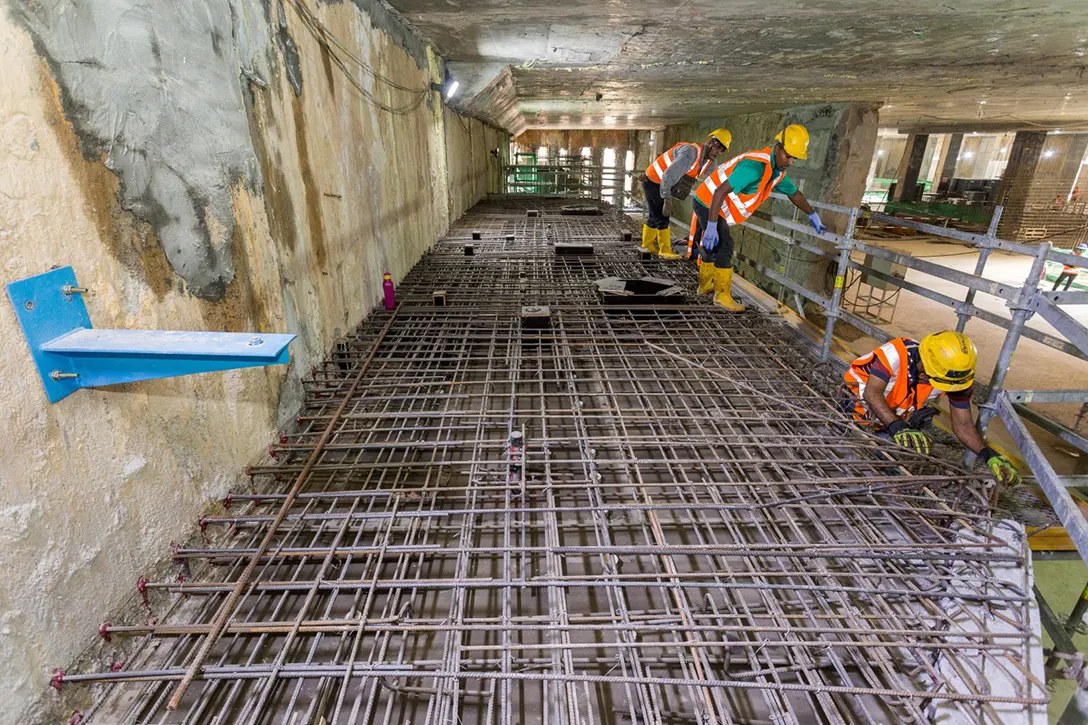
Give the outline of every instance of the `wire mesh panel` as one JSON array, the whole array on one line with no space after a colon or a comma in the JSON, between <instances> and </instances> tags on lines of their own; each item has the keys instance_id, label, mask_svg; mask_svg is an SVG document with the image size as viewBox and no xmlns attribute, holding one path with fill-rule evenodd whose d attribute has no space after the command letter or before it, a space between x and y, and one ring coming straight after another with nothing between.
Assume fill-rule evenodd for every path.
<instances>
[{"instance_id":1,"label":"wire mesh panel","mask_svg":"<svg viewBox=\"0 0 1088 725\"><path fill-rule=\"evenodd\" d=\"M256 491L232 496L227 514L203 519L207 540L175 551L178 562L213 562L185 581L150 582L151 595L173 602L165 620L107 627L110 636L143 638L120 670L66 675L65 681L104 683L84 723L410 723L431 724L764 723L988 722L1047 700L1035 666L1028 552L1021 530L991 518L984 480L941 461L898 449L853 428L836 403L809 383L813 366L778 320L756 311L727 315L693 294L693 267L641 258L635 242L620 239L635 226L604 206L598 215L564 215L569 200L506 198L482 204L457 223L400 285L398 310L376 312L304 381L307 398L295 429L272 448L277 460L251 470ZM661 303L602 299L596 281L606 277L672 279L687 295Z\"/></svg>"}]
</instances>

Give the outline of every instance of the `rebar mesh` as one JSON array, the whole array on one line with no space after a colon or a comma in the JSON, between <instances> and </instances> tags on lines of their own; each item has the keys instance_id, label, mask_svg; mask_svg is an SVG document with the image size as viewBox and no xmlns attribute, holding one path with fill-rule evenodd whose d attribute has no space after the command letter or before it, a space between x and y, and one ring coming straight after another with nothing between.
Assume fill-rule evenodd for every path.
<instances>
[{"instance_id":1,"label":"rebar mesh","mask_svg":"<svg viewBox=\"0 0 1088 725\"><path fill-rule=\"evenodd\" d=\"M928 722L938 706L971 722L997 721L996 705L1045 702L1045 689L1029 675L1032 631L1027 547L1022 536L991 519L984 481L951 465L889 447L856 429L806 380L813 364L776 319L755 311L729 315L695 297L690 267L643 258L619 233L634 227L606 207L598 217L560 215L568 201L510 198L483 203L458 222L398 287L399 310L375 312L308 380L299 429L274 448L279 460L252 470L259 493L233 496L229 515L204 520L209 532L232 532L175 556L221 564L218 575L149 585L154 595L177 598L167 622L110 627L112 636L144 636L138 654L119 671L66 676L66 680L107 683L84 722L489 724ZM675 279L689 292L685 304L604 306L594 281L649 276ZM591 242L593 254L556 255L553 242ZM550 313L527 322L522 307L547 304ZM434 290L446 290L446 306L433 306Z\"/></svg>"}]
</instances>

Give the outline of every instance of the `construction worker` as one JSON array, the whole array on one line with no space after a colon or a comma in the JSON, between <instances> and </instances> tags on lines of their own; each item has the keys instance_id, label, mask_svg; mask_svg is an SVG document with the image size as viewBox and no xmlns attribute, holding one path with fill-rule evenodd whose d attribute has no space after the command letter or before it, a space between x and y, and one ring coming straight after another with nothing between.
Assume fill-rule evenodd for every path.
<instances>
[{"instance_id":1,"label":"construction worker","mask_svg":"<svg viewBox=\"0 0 1088 725\"><path fill-rule=\"evenodd\" d=\"M642 248L666 259L677 259L680 255L672 253L670 219L674 199L685 200L697 180L711 168L718 155L729 148L731 141L731 133L722 127L711 132L706 143L702 144L680 142L659 156L640 177L647 207L647 219L643 227Z\"/></svg>"},{"instance_id":2,"label":"construction worker","mask_svg":"<svg viewBox=\"0 0 1088 725\"><path fill-rule=\"evenodd\" d=\"M1060 275L1058 276L1051 291L1057 291L1064 281L1064 290L1068 291L1080 268L1078 265L1065 264ZM1088 244L1082 242L1076 245L1074 249L1073 254L1077 256L1083 256L1088 250Z\"/></svg>"},{"instance_id":3,"label":"construction worker","mask_svg":"<svg viewBox=\"0 0 1088 725\"><path fill-rule=\"evenodd\" d=\"M827 231L815 210L785 173L797 158L806 160L810 134L803 125L791 124L777 135L773 146L741 154L729 160L710 173L697 189L693 213L691 237L692 244L700 247L699 294L715 291L714 303L730 311L741 311L745 306L734 301L731 295L733 244L729 228L745 222L761 203L777 188L787 195L793 204L808 216L818 234Z\"/></svg>"},{"instance_id":4,"label":"construction worker","mask_svg":"<svg viewBox=\"0 0 1088 725\"><path fill-rule=\"evenodd\" d=\"M984 461L999 483L1016 486L1020 483L1020 475L1012 463L989 446L976 429L971 414L972 389L978 350L968 337L956 331L944 331L928 335L918 342L908 338L895 338L868 354L854 360L844 377L846 404L852 408L855 421L863 426L874 426L878 435L885 435L900 445L927 455L932 441L922 430L938 412L927 404L945 395L948 399L952 429L957 439Z\"/></svg>"}]
</instances>

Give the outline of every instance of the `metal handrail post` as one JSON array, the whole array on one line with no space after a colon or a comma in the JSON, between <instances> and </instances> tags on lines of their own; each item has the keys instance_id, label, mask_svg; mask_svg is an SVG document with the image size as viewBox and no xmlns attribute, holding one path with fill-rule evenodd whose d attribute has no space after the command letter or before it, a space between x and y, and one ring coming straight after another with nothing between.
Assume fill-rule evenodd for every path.
<instances>
[{"instance_id":1,"label":"metal handrail post","mask_svg":"<svg viewBox=\"0 0 1088 725\"><path fill-rule=\"evenodd\" d=\"M1003 212L1003 206L997 205L994 209L993 215L984 240L985 247L980 244L981 248L974 272L976 276L981 277L988 259L993 249L992 243L996 237L998 225ZM967 323L971 316L967 311L973 303L977 291L969 288L964 301L964 311L957 313L959 318L956 328L956 332L963 332Z\"/></svg>"},{"instance_id":2,"label":"metal handrail post","mask_svg":"<svg viewBox=\"0 0 1088 725\"><path fill-rule=\"evenodd\" d=\"M853 238L857 217L860 210L856 207L851 207L849 216L847 228L841 242L834 286L829 308L827 312L827 319L820 357L821 361L828 361L833 337L835 323L837 318L842 296L846 271L853 245Z\"/></svg>"},{"instance_id":3,"label":"metal handrail post","mask_svg":"<svg viewBox=\"0 0 1088 725\"><path fill-rule=\"evenodd\" d=\"M1007 303L1011 310L1011 321L989 383L990 390L986 403L981 410L978 421L978 430L983 434L996 413L995 405L1003 390L1003 385L1015 350L1026 322L1034 314L1031 303L1032 299L1038 292L1040 273L1043 270L1051 245L1048 241L1039 245L1036 255L1024 284L1015 302ZM968 451L967 464L973 463L974 454Z\"/></svg>"}]
</instances>

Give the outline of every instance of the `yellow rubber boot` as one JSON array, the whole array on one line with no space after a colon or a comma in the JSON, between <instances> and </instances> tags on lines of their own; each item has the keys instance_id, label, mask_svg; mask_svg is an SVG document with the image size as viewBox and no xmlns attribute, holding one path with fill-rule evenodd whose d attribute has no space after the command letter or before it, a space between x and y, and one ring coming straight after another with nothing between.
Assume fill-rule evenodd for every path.
<instances>
[{"instance_id":1,"label":"yellow rubber boot","mask_svg":"<svg viewBox=\"0 0 1088 725\"><path fill-rule=\"evenodd\" d=\"M699 279L698 294L705 294L713 292L715 287L715 273L716 269L713 263L702 261L699 265Z\"/></svg>"},{"instance_id":2,"label":"yellow rubber boot","mask_svg":"<svg viewBox=\"0 0 1088 725\"><path fill-rule=\"evenodd\" d=\"M658 231L658 256L664 259L679 259L680 255L673 252L671 248L671 229L667 228Z\"/></svg>"},{"instance_id":3,"label":"yellow rubber boot","mask_svg":"<svg viewBox=\"0 0 1088 725\"><path fill-rule=\"evenodd\" d=\"M731 312L739 312L745 309L744 305L733 300L731 293L731 283L733 275L733 268L721 269L715 268L714 282L716 293L714 297L714 303L719 306Z\"/></svg>"},{"instance_id":4,"label":"yellow rubber boot","mask_svg":"<svg viewBox=\"0 0 1088 725\"><path fill-rule=\"evenodd\" d=\"M641 248L655 254L657 253L658 234L658 230L653 229L644 224L642 234L642 243Z\"/></svg>"}]
</instances>

